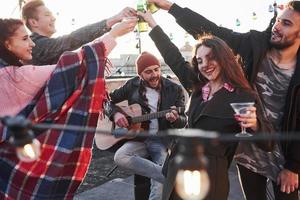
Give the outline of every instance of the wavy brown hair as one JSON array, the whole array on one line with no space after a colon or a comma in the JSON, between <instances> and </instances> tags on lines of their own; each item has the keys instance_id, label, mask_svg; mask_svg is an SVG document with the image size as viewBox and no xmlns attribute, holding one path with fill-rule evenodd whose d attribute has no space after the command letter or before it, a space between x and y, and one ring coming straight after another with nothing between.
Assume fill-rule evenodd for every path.
<instances>
[{"instance_id":1,"label":"wavy brown hair","mask_svg":"<svg viewBox=\"0 0 300 200\"><path fill-rule=\"evenodd\" d=\"M208 47L212 50L208 56L208 60L215 60L219 65L221 69L220 74L222 81L230 84L236 88L242 88L247 90L251 90L251 87L246 78L243 69L239 63L238 63L237 59L232 51L228 45L224 41L217 37L212 35L205 35L199 38L199 42L194 48L193 56L191 62L193 70L198 74L198 79L194 80L194 85L200 86L204 86L208 82L206 78L200 73L198 67L198 63L196 57L197 50L202 46Z\"/></svg>"},{"instance_id":2,"label":"wavy brown hair","mask_svg":"<svg viewBox=\"0 0 300 200\"><path fill-rule=\"evenodd\" d=\"M23 26L23 22L21 20L17 19L1 19L0 17L0 58L8 64L8 65L21 66L22 64L19 60L19 58L14 54L6 48L5 43L11 36L13 36L17 29L21 26Z\"/></svg>"}]
</instances>

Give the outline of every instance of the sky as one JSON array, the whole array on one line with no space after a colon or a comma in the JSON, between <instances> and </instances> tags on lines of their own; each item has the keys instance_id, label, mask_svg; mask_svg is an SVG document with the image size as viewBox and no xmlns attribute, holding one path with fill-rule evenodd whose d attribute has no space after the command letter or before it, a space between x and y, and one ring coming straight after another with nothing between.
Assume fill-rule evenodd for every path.
<instances>
[{"instance_id":1,"label":"sky","mask_svg":"<svg viewBox=\"0 0 300 200\"><path fill-rule=\"evenodd\" d=\"M187 7L199 13L217 24L234 30L238 32L245 32L251 29L264 30L267 26L273 14L268 11L270 5L274 4L274 0L186 0L173 0L173 2L183 7ZM53 37L69 33L87 24L103 20L116 14L127 6L135 8L137 0L54 0L43 0L56 17L56 26L57 32ZM172 34L174 43L180 48L188 41L192 46L197 42L184 31L181 27L177 25L174 18L164 10L160 10L153 14L154 18L168 35ZM110 54L110 58L117 58L121 54L131 54L138 53L136 46L138 42L137 37L135 33L131 33L118 39L118 45ZM0 18L19 18L20 14L18 6L18 0L0 0ZM141 34L142 47L142 51L146 50L160 56L155 46L146 32ZM284 4L287 0L277 0L277 4ZM253 20L252 16L254 11L258 19ZM240 20L240 26L236 26L236 19Z\"/></svg>"}]
</instances>

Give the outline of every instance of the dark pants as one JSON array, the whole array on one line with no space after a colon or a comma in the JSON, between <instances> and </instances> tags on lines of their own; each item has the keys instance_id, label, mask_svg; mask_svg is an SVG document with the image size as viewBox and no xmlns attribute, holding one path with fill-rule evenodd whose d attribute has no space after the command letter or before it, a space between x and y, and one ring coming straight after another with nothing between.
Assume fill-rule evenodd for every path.
<instances>
[{"instance_id":1,"label":"dark pants","mask_svg":"<svg viewBox=\"0 0 300 200\"><path fill-rule=\"evenodd\" d=\"M150 192L150 188L151 182L150 184L150 179L146 177L134 174L134 185L135 183L134 192L135 200L147 200L149 197Z\"/></svg>"},{"instance_id":2,"label":"dark pants","mask_svg":"<svg viewBox=\"0 0 300 200\"><path fill-rule=\"evenodd\" d=\"M295 191L289 194L281 192L280 189L280 184L278 187L277 183L276 183L272 181L275 199L273 196L269 190L268 192L267 185L267 178L257 173L255 173L248 169L242 166L237 164L238 169L242 187L243 188L244 194L247 200L265 200L269 199L282 200L299 200L298 194L298 190Z\"/></svg>"}]
</instances>

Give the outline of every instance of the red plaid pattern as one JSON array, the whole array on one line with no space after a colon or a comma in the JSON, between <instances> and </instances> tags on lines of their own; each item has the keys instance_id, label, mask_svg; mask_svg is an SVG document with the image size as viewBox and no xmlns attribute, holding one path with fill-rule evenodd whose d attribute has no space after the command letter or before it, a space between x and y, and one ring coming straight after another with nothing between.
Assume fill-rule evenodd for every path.
<instances>
[{"instance_id":1,"label":"red plaid pattern","mask_svg":"<svg viewBox=\"0 0 300 200\"><path fill-rule=\"evenodd\" d=\"M9 136L9 134L4 127L0 127L0 137L3 141L0 145L0 199L20 199L24 200L31 199L72 199L76 190L81 183L87 171L91 158L91 150L95 133L85 133L70 131L47 130L36 137L41 142L41 157L36 161L28 163L19 161L16 156L14 147L6 141ZM104 79L104 73L106 62L105 52L106 52L103 42L98 42L91 45L85 46L78 53L68 52L62 55L55 70L46 85L36 96L32 101L20 114L27 116L29 119L36 123L44 122L71 125L89 126L96 127L99 113L102 113L102 105L106 98L105 84Z\"/></svg>"}]
</instances>

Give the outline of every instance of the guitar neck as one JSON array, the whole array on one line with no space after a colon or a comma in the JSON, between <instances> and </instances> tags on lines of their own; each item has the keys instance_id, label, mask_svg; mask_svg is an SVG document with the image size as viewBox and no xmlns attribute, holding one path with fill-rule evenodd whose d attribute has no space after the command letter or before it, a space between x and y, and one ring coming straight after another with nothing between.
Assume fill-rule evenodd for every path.
<instances>
[{"instance_id":1,"label":"guitar neck","mask_svg":"<svg viewBox=\"0 0 300 200\"><path fill-rule=\"evenodd\" d=\"M158 112L142 115L143 116L132 117L131 120L132 123L138 123L151 120L153 119L165 117L166 113L173 111L171 110L176 110L180 113L182 112L182 108L180 106L179 108L166 110Z\"/></svg>"}]
</instances>

